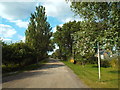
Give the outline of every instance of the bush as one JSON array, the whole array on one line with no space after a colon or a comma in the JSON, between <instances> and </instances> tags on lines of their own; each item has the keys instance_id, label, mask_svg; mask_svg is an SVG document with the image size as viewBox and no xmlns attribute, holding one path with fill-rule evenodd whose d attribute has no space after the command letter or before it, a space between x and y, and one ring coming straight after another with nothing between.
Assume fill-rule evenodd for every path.
<instances>
[{"instance_id":1,"label":"bush","mask_svg":"<svg viewBox=\"0 0 120 90\"><path fill-rule=\"evenodd\" d=\"M24 43L21 42L17 43L13 43L9 45L7 44L3 44L2 49L2 61L3 65L9 66L7 65L14 65L19 64L20 66L23 65L21 66L28 65L34 63L35 63L36 57L35 59L36 55L35 51L26 44Z\"/></svg>"},{"instance_id":2,"label":"bush","mask_svg":"<svg viewBox=\"0 0 120 90\"><path fill-rule=\"evenodd\" d=\"M88 64L97 64L98 62L98 58L93 56L91 56L87 61Z\"/></svg>"},{"instance_id":3,"label":"bush","mask_svg":"<svg viewBox=\"0 0 120 90\"><path fill-rule=\"evenodd\" d=\"M119 64L118 57L112 57L110 61L111 66L114 67L118 67Z\"/></svg>"},{"instance_id":4,"label":"bush","mask_svg":"<svg viewBox=\"0 0 120 90\"><path fill-rule=\"evenodd\" d=\"M105 67L106 68L111 66L110 61L108 60L101 60L100 65L101 63L101 67Z\"/></svg>"},{"instance_id":5,"label":"bush","mask_svg":"<svg viewBox=\"0 0 120 90\"><path fill-rule=\"evenodd\" d=\"M76 64L83 65L87 64L87 60L82 58L76 60Z\"/></svg>"}]
</instances>

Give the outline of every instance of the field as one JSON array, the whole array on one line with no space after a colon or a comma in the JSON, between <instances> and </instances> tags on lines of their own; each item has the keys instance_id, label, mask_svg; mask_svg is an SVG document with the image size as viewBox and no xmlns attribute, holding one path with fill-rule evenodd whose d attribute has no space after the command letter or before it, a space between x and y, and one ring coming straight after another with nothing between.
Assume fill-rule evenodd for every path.
<instances>
[{"instance_id":1,"label":"field","mask_svg":"<svg viewBox=\"0 0 120 90\"><path fill-rule=\"evenodd\" d=\"M63 61L65 64L73 70L75 74L77 74L80 79L87 85L91 88L118 88L118 82L120 82L120 78L117 76L120 74L120 70L117 69L119 68L113 68L111 67L107 68L103 68L102 66L101 71L101 80L98 79L98 70L97 65L92 64L83 66L82 65L78 65L71 63L67 61Z\"/></svg>"}]
</instances>

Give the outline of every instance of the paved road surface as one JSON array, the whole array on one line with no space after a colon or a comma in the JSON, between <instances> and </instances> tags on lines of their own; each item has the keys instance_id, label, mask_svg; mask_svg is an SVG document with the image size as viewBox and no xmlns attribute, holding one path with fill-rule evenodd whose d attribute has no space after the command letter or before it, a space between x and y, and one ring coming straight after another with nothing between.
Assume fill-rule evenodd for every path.
<instances>
[{"instance_id":1,"label":"paved road surface","mask_svg":"<svg viewBox=\"0 0 120 90\"><path fill-rule=\"evenodd\" d=\"M87 88L87 86L81 82L79 78L66 66L65 67L64 63L60 62L61 61L51 59L46 65L39 69L35 70L28 71L18 74L19 75L10 76L3 78L3 83L2 87L5 88Z\"/></svg>"}]
</instances>

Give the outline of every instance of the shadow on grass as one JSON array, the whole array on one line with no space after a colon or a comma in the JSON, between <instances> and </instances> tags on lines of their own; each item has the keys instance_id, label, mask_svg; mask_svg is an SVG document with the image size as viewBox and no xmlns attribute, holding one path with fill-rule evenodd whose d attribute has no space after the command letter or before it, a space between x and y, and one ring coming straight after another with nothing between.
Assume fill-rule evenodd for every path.
<instances>
[{"instance_id":1,"label":"shadow on grass","mask_svg":"<svg viewBox=\"0 0 120 90\"><path fill-rule=\"evenodd\" d=\"M101 82L110 82L115 81L119 81L120 79L111 79L109 80L101 80Z\"/></svg>"},{"instance_id":2,"label":"shadow on grass","mask_svg":"<svg viewBox=\"0 0 120 90\"><path fill-rule=\"evenodd\" d=\"M116 73L120 74L120 71L116 71L118 70L114 71L108 71L111 73Z\"/></svg>"},{"instance_id":3,"label":"shadow on grass","mask_svg":"<svg viewBox=\"0 0 120 90\"><path fill-rule=\"evenodd\" d=\"M111 66L101 66L99 67L105 68L109 68ZM92 68L99 68L97 67L99 66L96 65L92 66Z\"/></svg>"},{"instance_id":4,"label":"shadow on grass","mask_svg":"<svg viewBox=\"0 0 120 90\"><path fill-rule=\"evenodd\" d=\"M92 66L92 68L98 68L98 66Z\"/></svg>"}]
</instances>

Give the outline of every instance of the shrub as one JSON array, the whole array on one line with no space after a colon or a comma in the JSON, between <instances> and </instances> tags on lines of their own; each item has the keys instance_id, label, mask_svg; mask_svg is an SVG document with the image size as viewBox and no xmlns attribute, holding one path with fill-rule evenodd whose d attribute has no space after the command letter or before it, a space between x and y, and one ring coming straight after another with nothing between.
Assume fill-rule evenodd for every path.
<instances>
[{"instance_id":1,"label":"shrub","mask_svg":"<svg viewBox=\"0 0 120 90\"><path fill-rule=\"evenodd\" d=\"M7 44L3 44L2 49L2 61L3 65L9 66L7 65L11 64L9 65L14 65L19 64L20 66L23 65L21 66L28 65L34 63L35 63L36 57L35 59L36 56L36 52L26 44L24 43L21 42L17 43L13 43L9 45Z\"/></svg>"},{"instance_id":2,"label":"shrub","mask_svg":"<svg viewBox=\"0 0 120 90\"><path fill-rule=\"evenodd\" d=\"M74 61L76 61L76 64L83 65L87 64L87 60L85 58L81 58Z\"/></svg>"},{"instance_id":3,"label":"shrub","mask_svg":"<svg viewBox=\"0 0 120 90\"><path fill-rule=\"evenodd\" d=\"M108 60L101 60L100 65L101 63L101 67L105 67L106 68L111 66L110 61Z\"/></svg>"},{"instance_id":4,"label":"shrub","mask_svg":"<svg viewBox=\"0 0 120 90\"><path fill-rule=\"evenodd\" d=\"M114 67L118 67L119 64L118 57L112 57L110 61L111 66Z\"/></svg>"},{"instance_id":5,"label":"shrub","mask_svg":"<svg viewBox=\"0 0 120 90\"><path fill-rule=\"evenodd\" d=\"M93 56L91 56L87 61L88 64L97 64L98 62L98 58Z\"/></svg>"}]
</instances>

